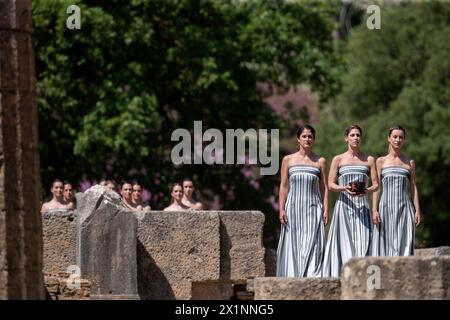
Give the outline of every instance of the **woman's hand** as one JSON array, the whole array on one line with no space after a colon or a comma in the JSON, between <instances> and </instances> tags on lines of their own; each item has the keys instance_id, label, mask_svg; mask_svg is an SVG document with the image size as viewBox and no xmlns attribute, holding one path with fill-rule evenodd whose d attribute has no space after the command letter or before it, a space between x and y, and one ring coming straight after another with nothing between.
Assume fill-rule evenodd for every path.
<instances>
[{"instance_id":1,"label":"woman's hand","mask_svg":"<svg viewBox=\"0 0 450 320\"><path fill-rule=\"evenodd\" d=\"M378 211L373 210L372 215L372 220L373 224L378 226L381 222L381 219Z\"/></svg>"},{"instance_id":2,"label":"woman's hand","mask_svg":"<svg viewBox=\"0 0 450 320\"><path fill-rule=\"evenodd\" d=\"M370 189L365 188L363 192L356 193L356 196L360 196L359 197L367 195L367 194L369 190Z\"/></svg>"},{"instance_id":3,"label":"woman's hand","mask_svg":"<svg viewBox=\"0 0 450 320\"><path fill-rule=\"evenodd\" d=\"M287 216L285 211L280 211L279 218L280 222L282 225L286 225L287 223Z\"/></svg>"},{"instance_id":4,"label":"woman's hand","mask_svg":"<svg viewBox=\"0 0 450 320\"><path fill-rule=\"evenodd\" d=\"M415 216L415 223L416 227L419 225L421 220L420 213L416 211Z\"/></svg>"},{"instance_id":5,"label":"woman's hand","mask_svg":"<svg viewBox=\"0 0 450 320\"><path fill-rule=\"evenodd\" d=\"M328 223L328 220L329 216L328 211L324 211L323 214L323 220L325 227Z\"/></svg>"},{"instance_id":6,"label":"woman's hand","mask_svg":"<svg viewBox=\"0 0 450 320\"><path fill-rule=\"evenodd\" d=\"M341 188L341 192L345 192L352 196L355 196L359 194L356 192L352 192L351 190L353 189L349 186L342 186Z\"/></svg>"}]
</instances>

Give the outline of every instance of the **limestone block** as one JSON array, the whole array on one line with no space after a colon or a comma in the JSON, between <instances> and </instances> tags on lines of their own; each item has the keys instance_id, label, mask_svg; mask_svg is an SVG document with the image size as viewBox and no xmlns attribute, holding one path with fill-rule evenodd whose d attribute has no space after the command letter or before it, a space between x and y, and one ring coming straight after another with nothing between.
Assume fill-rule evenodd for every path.
<instances>
[{"instance_id":1,"label":"limestone block","mask_svg":"<svg viewBox=\"0 0 450 320\"><path fill-rule=\"evenodd\" d=\"M43 213L42 218L44 246L44 252L43 256L44 262L43 272L49 274L56 275L61 272L67 272L69 266L76 265L76 225L77 211L67 211L56 211Z\"/></svg>"},{"instance_id":2,"label":"limestone block","mask_svg":"<svg viewBox=\"0 0 450 320\"><path fill-rule=\"evenodd\" d=\"M448 246L443 246L439 247L422 249L415 249L414 252L414 256L423 257L429 257L446 255L450 255L450 247Z\"/></svg>"},{"instance_id":3,"label":"limestone block","mask_svg":"<svg viewBox=\"0 0 450 320\"><path fill-rule=\"evenodd\" d=\"M192 282L196 282L212 280L218 280L220 275L220 254L219 217L217 213L212 212L184 211L180 212L153 211L146 213L134 213L138 218L138 273L139 293L142 299L192 299Z\"/></svg>"},{"instance_id":4,"label":"limestone block","mask_svg":"<svg viewBox=\"0 0 450 320\"><path fill-rule=\"evenodd\" d=\"M95 296L119 295L123 298L137 299L137 246L136 239L137 221L134 215L122 204L119 196L114 192L100 185L96 185L87 190L82 194L77 194L78 211L77 228L77 260L81 270L81 277L92 281L91 295L95 298Z\"/></svg>"},{"instance_id":5,"label":"limestone block","mask_svg":"<svg viewBox=\"0 0 450 320\"><path fill-rule=\"evenodd\" d=\"M44 279L47 295L47 300L74 300L89 299L90 295L90 290L91 284L89 280L83 279L78 279L75 286L74 282L68 282L68 278L66 277L45 276Z\"/></svg>"},{"instance_id":6,"label":"limestone block","mask_svg":"<svg viewBox=\"0 0 450 320\"><path fill-rule=\"evenodd\" d=\"M233 295L233 285L231 281L206 281L204 282L193 282L191 290L191 300L230 300Z\"/></svg>"},{"instance_id":7,"label":"limestone block","mask_svg":"<svg viewBox=\"0 0 450 320\"><path fill-rule=\"evenodd\" d=\"M342 290L342 299L410 299L414 300L419 299L450 299L450 256L441 256L439 257L376 257L354 258L350 260L344 265L341 276Z\"/></svg>"},{"instance_id":8,"label":"limestone block","mask_svg":"<svg viewBox=\"0 0 450 320\"><path fill-rule=\"evenodd\" d=\"M254 279L253 287L255 294L254 300L339 300L341 295L340 284L339 278L308 278L286 277L265 277Z\"/></svg>"},{"instance_id":9,"label":"limestone block","mask_svg":"<svg viewBox=\"0 0 450 320\"><path fill-rule=\"evenodd\" d=\"M218 211L220 219L221 259L220 272L221 279L229 279L237 283L240 282L245 283L248 278L261 277L265 276L265 251L262 242L262 234L264 222L264 214L259 211Z\"/></svg>"},{"instance_id":10,"label":"limestone block","mask_svg":"<svg viewBox=\"0 0 450 320\"><path fill-rule=\"evenodd\" d=\"M270 248L266 248L265 259L265 276L268 277L272 277L276 276L276 271L277 255L277 251L274 249Z\"/></svg>"}]
</instances>

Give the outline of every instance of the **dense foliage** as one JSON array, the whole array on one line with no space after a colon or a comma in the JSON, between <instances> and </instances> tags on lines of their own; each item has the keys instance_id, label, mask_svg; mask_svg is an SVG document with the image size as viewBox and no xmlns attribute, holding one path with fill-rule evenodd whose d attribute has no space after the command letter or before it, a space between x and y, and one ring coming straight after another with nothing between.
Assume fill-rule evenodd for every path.
<instances>
[{"instance_id":1,"label":"dense foliage","mask_svg":"<svg viewBox=\"0 0 450 320\"><path fill-rule=\"evenodd\" d=\"M170 159L170 152L175 143L171 141L171 134L175 128L192 129L194 120L203 120L203 129L216 128L225 133L225 128L283 128L283 124L264 101L264 94L256 89L260 82L280 91L304 82L320 93L323 100L333 95L338 87L333 67L337 61L333 48L333 7L321 1L307 3L282 1L203 1L179 0L85 1L37 0L33 2L34 35L39 96L37 100L39 110L42 178L46 191L54 177L62 177L76 183L104 178L137 179L152 193L151 205L159 210L168 204L168 183L191 176L206 203L225 209L259 209L267 214L269 227L276 220L275 201L278 175L259 177L253 167L233 165L186 165L175 168ZM66 7L74 2L81 8L81 30L66 29Z\"/></svg>"},{"instance_id":2,"label":"dense foliage","mask_svg":"<svg viewBox=\"0 0 450 320\"><path fill-rule=\"evenodd\" d=\"M346 71L342 78L342 91L329 107L322 111L322 120L319 126L319 149L328 156L344 151L343 130L349 123L358 123L365 129L363 146L365 151L375 156L387 154L387 140L388 128L395 124L400 124L406 128L406 136L405 155L415 159L417 168L417 178L422 210L423 225L418 229L418 235L423 245L430 246L450 244L450 203L447 198L450 188L450 136L450 95L450 6L448 2L433 1L420 3L409 3L399 6L382 6L382 30L368 30L364 23L354 30L348 41L346 51Z\"/></svg>"}]
</instances>

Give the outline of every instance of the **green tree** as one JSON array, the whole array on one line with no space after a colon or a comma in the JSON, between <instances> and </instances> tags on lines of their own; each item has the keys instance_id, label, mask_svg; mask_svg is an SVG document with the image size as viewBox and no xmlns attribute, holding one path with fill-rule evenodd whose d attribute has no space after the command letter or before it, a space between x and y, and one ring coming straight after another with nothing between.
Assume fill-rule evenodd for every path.
<instances>
[{"instance_id":1,"label":"green tree","mask_svg":"<svg viewBox=\"0 0 450 320\"><path fill-rule=\"evenodd\" d=\"M346 58L347 71L343 76L343 89L325 118L320 127L322 134L329 136L328 140L338 143L333 153L339 152L343 143L336 141L334 137L342 136L342 131L348 124L358 122L365 129L363 147L365 151L376 156L380 156L387 153L387 133L390 126L401 123L406 129L406 139L405 154L416 160L418 181L423 218L423 226L419 228L419 239L429 246L448 244L450 240L450 206L446 192L450 187L450 160L447 155L450 148L450 130L448 125L450 118L450 63L448 56L450 49L450 6L444 2L407 3L401 6L382 6L382 30L369 30L363 25L355 29L348 43L348 52ZM322 149L330 155L333 147L321 145Z\"/></svg>"},{"instance_id":2,"label":"green tree","mask_svg":"<svg viewBox=\"0 0 450 320\"><path fill-rule=\"evenodd\" d=\"M324 2L252 1L204 1L177 0L87 1L35 0L33 4L34 35L39 96L37 102L39 107L42 175L46 189L53 177L60 176L77 183L85 179L98 180L104 177L137 179L152 192L152 208L162 208L168 201L167 184L186 176L192 177L207 202L219 201L224 209L259 209L268 214L269 221L276 221L270 199L278 182L278 176L245 176L246 167L231 165L188 165L174 167L170 160L171 134L175 128L192 129L194 120L203 120L203 128L243 128L283 128L283 124L264 101L264 95L256 89L260 82L283 90L301 83L307 83L325 99L336 91L337 86L333 66L337 63L331 38L334 9ZM82 30L69 30L65 28L67 6L74 3L81 7Z\"/></svg>"}]
</instances>

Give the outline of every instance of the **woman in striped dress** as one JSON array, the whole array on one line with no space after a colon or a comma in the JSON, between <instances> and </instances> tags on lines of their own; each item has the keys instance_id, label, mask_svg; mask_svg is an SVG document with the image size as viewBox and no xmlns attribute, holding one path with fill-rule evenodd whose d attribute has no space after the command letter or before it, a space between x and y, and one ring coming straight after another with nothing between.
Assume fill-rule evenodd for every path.
<instances>
[{"instance_id":1,"label":"woman in striped dress","mask_svg":"<svg viewBox=\"0 0 450 320\"><path fill-rule=\"evenodd\" d=\"M324 224L326 225L328 218L328 192L326 184L326 162L324 158L317 155L312 152L315 136L315 129L308 125L302 125L297 132L297 138L299 145L298 152L288 155L283 158L281 170L281 179L279 195L279 217L281 224L281 231L277 253L277 267L276 276L281 277L315 277L320 276L323 256L324 238Z\"/></svg>"},{"instance_id":2,"label":"woman in striped dress","mask_svg":"<svg viewBox=\"0 0 450 320\"><path fill-rule=\"evenodd\" d=\"M419 198L415 176L415 164L414 160L404 157L401 153L405 137L405 129L400 126L395 126L390 128L388 137L389 147L389 152L386 156L378 158L376 163L379 176L382 182L382 195L380 200L376 191L373 198L373 212L372 216L373 222L376 226L373 236L372 255L377 256L406 256L413 255L414 251L414 246L415 228L420 222L420 213Z\"/></svg>"},{"instance_id":3,"label":"woman in striped dress","mask_svg":"<svg viewBox=\"0 0 450 320\"><path fill-rule=\"evenodd\" d=\"M367 193L376 191L378 187L378 181L375 164L375 159L371 156L362 153L359 149L363 130L357 125L351 125L345 131L345 140L349 148L345 153L335 156L332 161L328 181L328 186L331 191L340 193L335 205L327 240L322 271L322 277L339 277L343 265L352 257L365 256L370 255L370 245L372 228L370 207ZM350 185L357 181L362 188L358 191L354 190ZM369 176L372 184L367 188Z\"/></svg>"}]
</instances>

